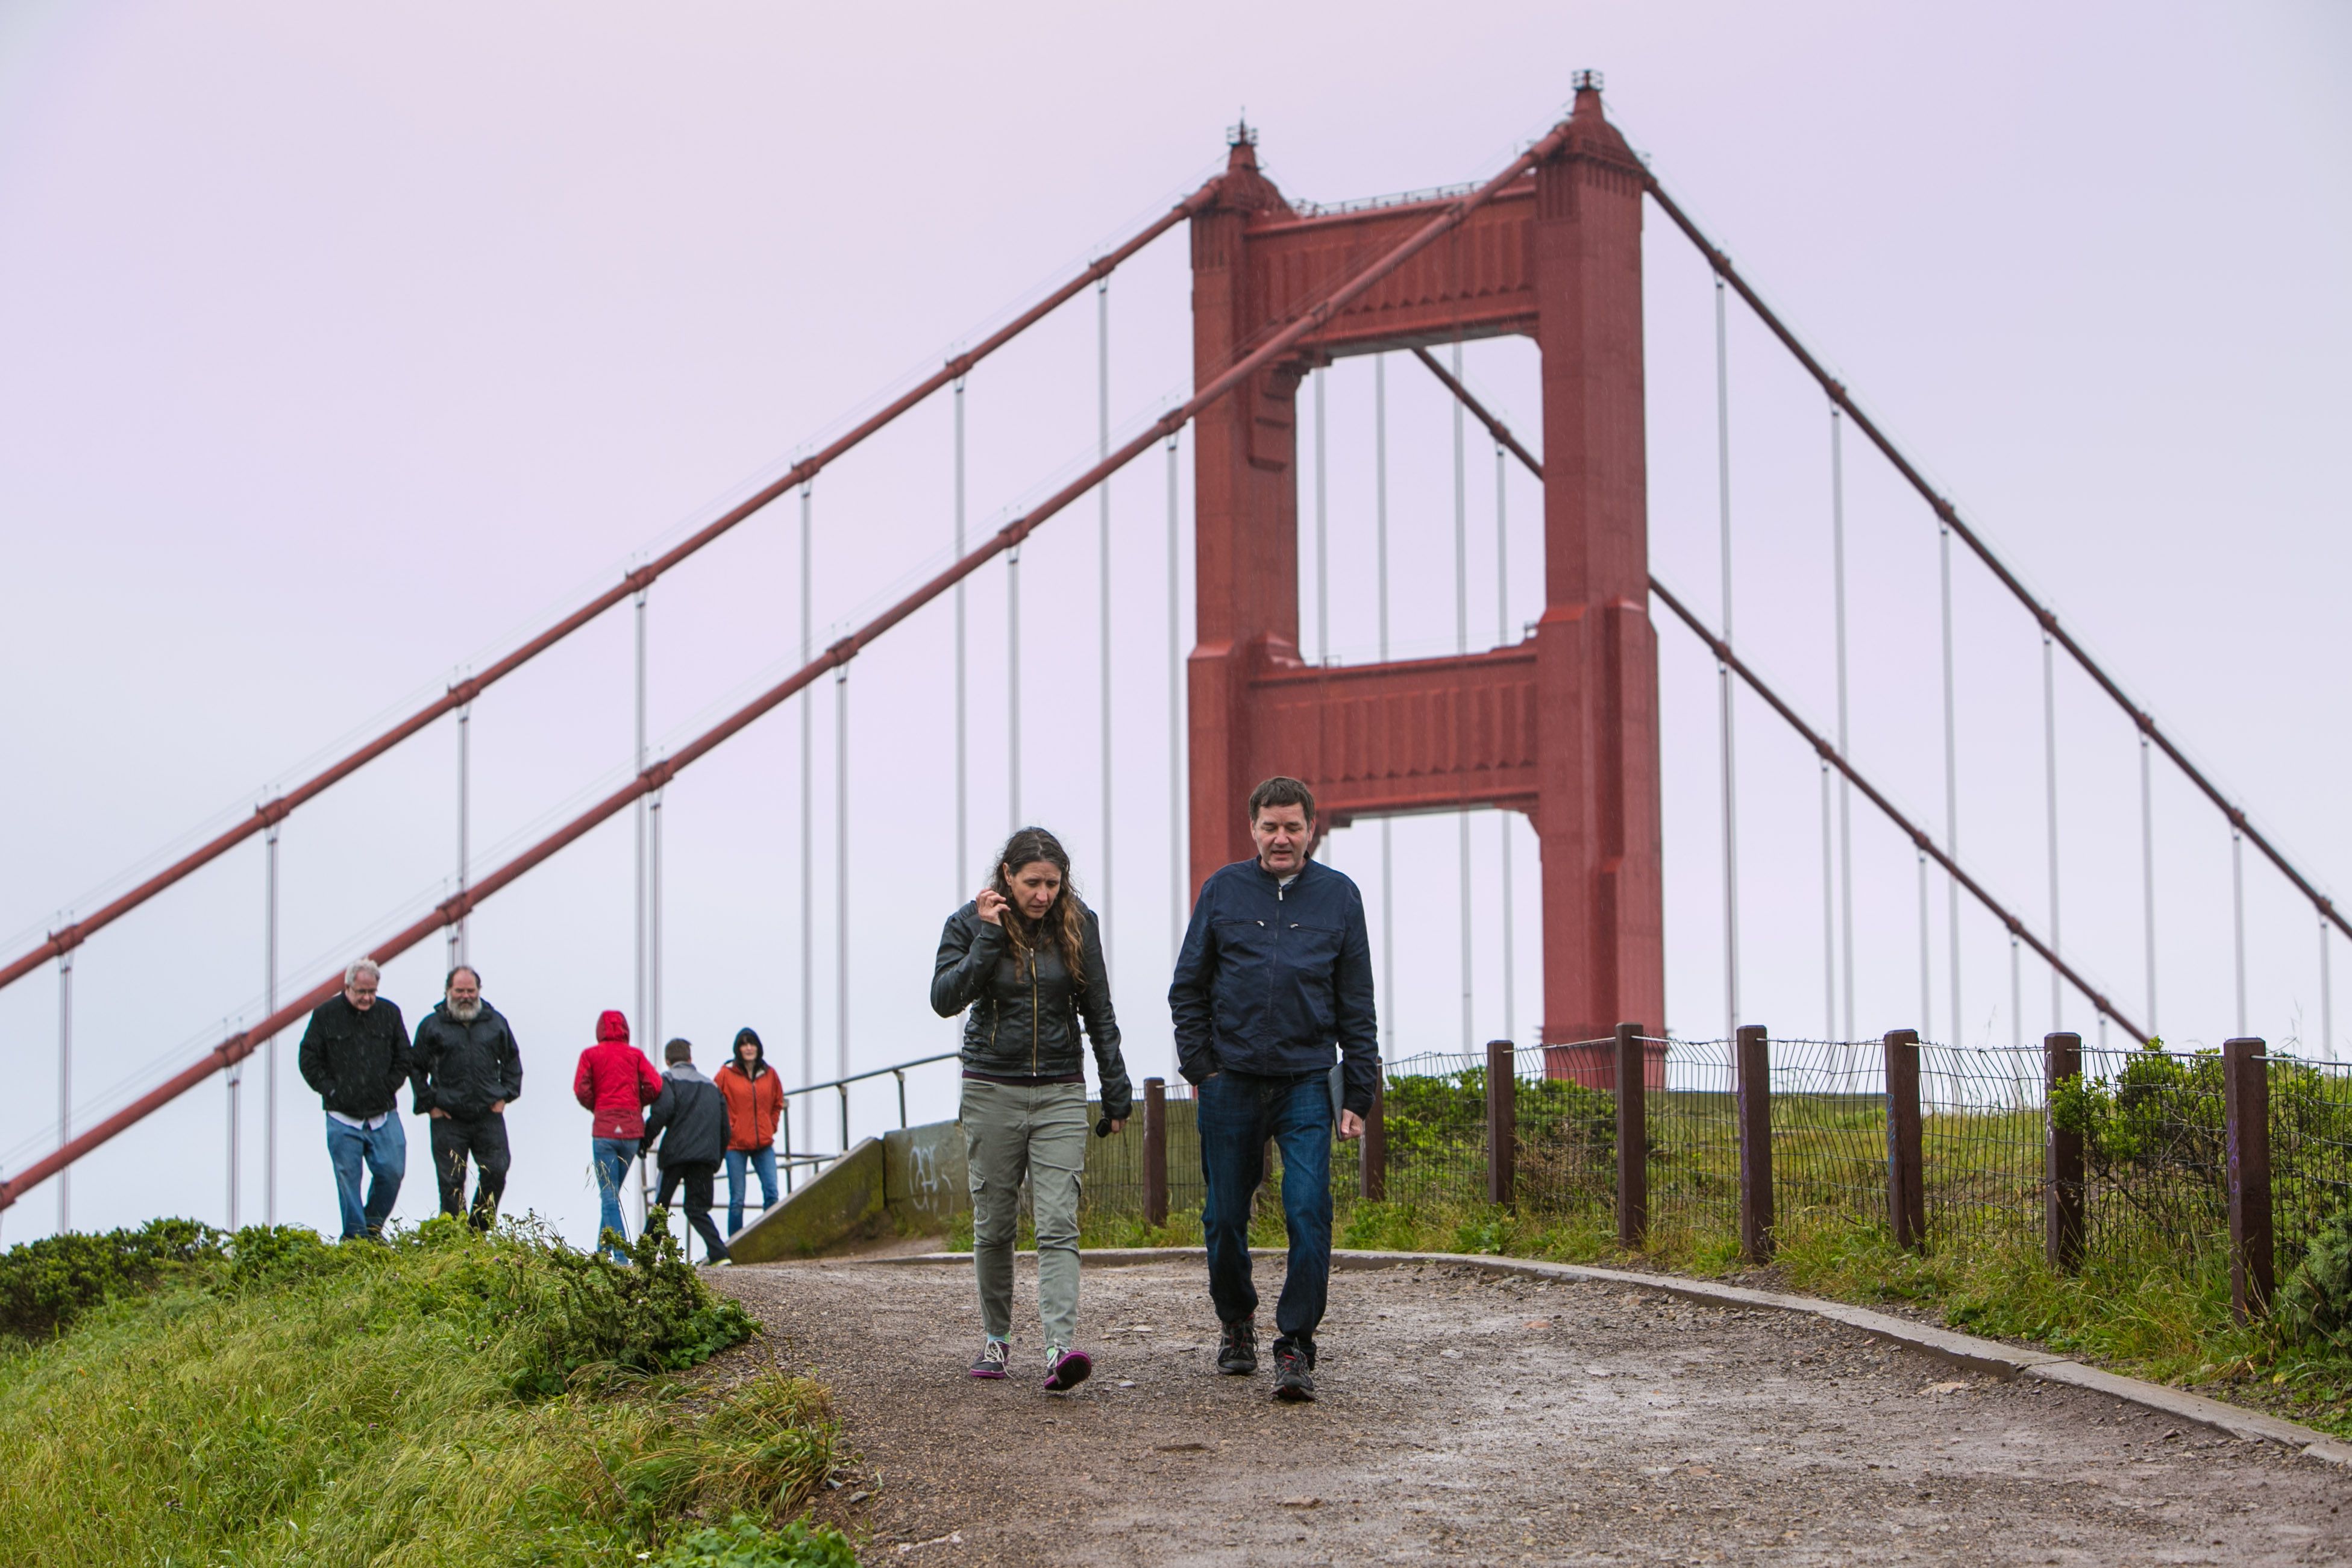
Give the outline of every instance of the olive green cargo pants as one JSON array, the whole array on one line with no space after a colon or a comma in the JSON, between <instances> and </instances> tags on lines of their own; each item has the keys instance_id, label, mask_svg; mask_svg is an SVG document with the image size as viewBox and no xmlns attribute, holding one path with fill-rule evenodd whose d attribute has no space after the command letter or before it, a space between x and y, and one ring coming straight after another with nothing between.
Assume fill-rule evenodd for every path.
<instances>
[{"instance_id":1,"label":"olive green cargo pants","mask_svg":"<svg viewBox=\"0 0 2352 1568\"><path fill-rule=\"evenodd\" d=\"M973 1218L973 1253L983 1328L992 1337L1009 1339L1019 1200L1024 1176L1032 1185L1038 1259L1039 1311L1046 1347L1071 1348L1075 1342L1079 1283L1078 1204L1089 1123L1087 1093L1084 1084L1022 1086L962 1079L960 1122L965 1137Z\"/></svg>"}]
</instances>

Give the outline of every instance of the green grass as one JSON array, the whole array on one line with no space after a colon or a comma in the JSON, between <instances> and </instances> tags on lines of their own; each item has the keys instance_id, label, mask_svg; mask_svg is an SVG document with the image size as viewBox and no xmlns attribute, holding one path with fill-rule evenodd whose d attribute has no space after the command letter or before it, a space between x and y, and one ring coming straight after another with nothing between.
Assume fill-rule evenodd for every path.
<instances>
[{"instance_id":1,"label":"green grass","mask_svg":"<svg viewBox=\"0 0 2352 1568\"><path fill-rule=\"evenodd\" d=\"M838 1537L826 1531L795 1544L768 1528L802 1512L835 1463L835 1435L823 1390L802 1380L762 1374L720 1391L685 1372L752 1331L741 1310L708 1294L664 1233L653 1233L626 1268L601 1262L522 1227L484 1240L438 1220L385 1245L326 1246L306 1232L252 1230L210 1239L131 1290L115 1289L53 1337L0 1340L0 1562L66 1564L618 1564L646 1561L823 1563ZM687 1536L740 1518L761 1554L688 1554ZM0 1274L43 1259L20 1247L0 1257Z\"/></svg>"}]
</instances>

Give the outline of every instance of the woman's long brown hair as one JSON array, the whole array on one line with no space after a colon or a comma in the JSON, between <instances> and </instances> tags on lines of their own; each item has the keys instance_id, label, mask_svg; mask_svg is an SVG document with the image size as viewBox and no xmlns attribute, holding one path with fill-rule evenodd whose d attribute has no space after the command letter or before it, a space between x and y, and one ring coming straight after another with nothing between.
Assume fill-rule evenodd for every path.
<instances>
[{"instance_id":1,"label":"woman's long brown hair","mask_svg":"<svg viewBox=\"0 0 2352 1568\"><path fill-rule=\"evenodd\" d=\"M1055 866L1062 875L1061 889L1034 929L1051 930L1053 939L1074 982L1084 982L1082 920L1068 857L1056 837L1044 828L1032 826L1016 831L1000 851L990 885L1008 901L1003 924L1014 951L1016 970L1025 962L1034 978L1035 959L1031 950L1034 936L1015 899L1009 874L1041 860Z\"/></svg>"}]
</instances>

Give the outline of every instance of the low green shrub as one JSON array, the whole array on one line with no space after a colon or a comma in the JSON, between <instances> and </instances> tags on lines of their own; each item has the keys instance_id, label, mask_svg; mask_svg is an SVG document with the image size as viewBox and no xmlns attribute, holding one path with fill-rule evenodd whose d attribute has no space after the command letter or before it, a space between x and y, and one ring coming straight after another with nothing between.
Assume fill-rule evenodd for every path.
<instances>
[{"instance_id":1,"label":"low green shrub","mask_svg":"<svg viewBox=\"0 0 2352 1568\"><path fill-rule=\"evenodd\" d=\"M2329 1343L2339 1349L2352 1350L2352 1208L2336 1214L2309 1238L2301 1263L2278 1292L2273 1315L2283 1335L2292 1343Z\"/></svg>"},{"instance_id":2,"label":"low green shrub","mask_svg":"<svg viewBox=\"0 0 2352 1568\"><path fill-rule=\"evenodd\" d=\"M727 1526L703 1528L676 1542L655 1562L655 1568L858 1568L855 1547L841 1532L828 1526L812 1526L798 1520L778 1531L739 1513Z\"/></svg>"},{"instance_id":3,"label":"low green shrub","mask_svg":"<svg viewBox=\"0 0 2352 1568\"><path fill-rule=\"evenodd\" d=\"M70 1326L82 1314L110 1300L145 1292L193 1268L224 1261L228 1238L224 1233L189 1219L157 1219L135 1230L116 1229L98 1236L67 1232L0 1250L0 1333L31 1339L47 1338Z\"/></svg>"}]
</instances>

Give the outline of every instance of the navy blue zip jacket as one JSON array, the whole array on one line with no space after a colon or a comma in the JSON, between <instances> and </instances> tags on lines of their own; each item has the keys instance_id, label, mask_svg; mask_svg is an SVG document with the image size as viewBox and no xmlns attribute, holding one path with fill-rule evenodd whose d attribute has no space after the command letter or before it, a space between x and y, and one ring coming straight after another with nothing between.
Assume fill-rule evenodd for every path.
<instances>
[{"instance_id":1,"label":"navy blue zip jacket","mask_svg":"<svg viewBox=\"0 0 2352 1568\"><path fill-rule=\"evenodd\" d=\"M1179 957L1169 995L1181 1072L1194 1085L1223 1068L1266 1076L1304 1076L1330 1068L1335 1043L1345 1066L1343 1109L1367 1114L1374 1101L1380 1061L1371 964L1362 896L1349 877L1310 859L1286 889L1253 858L1220 868L1202 886Z\"/></svg>"}]
</instances>

